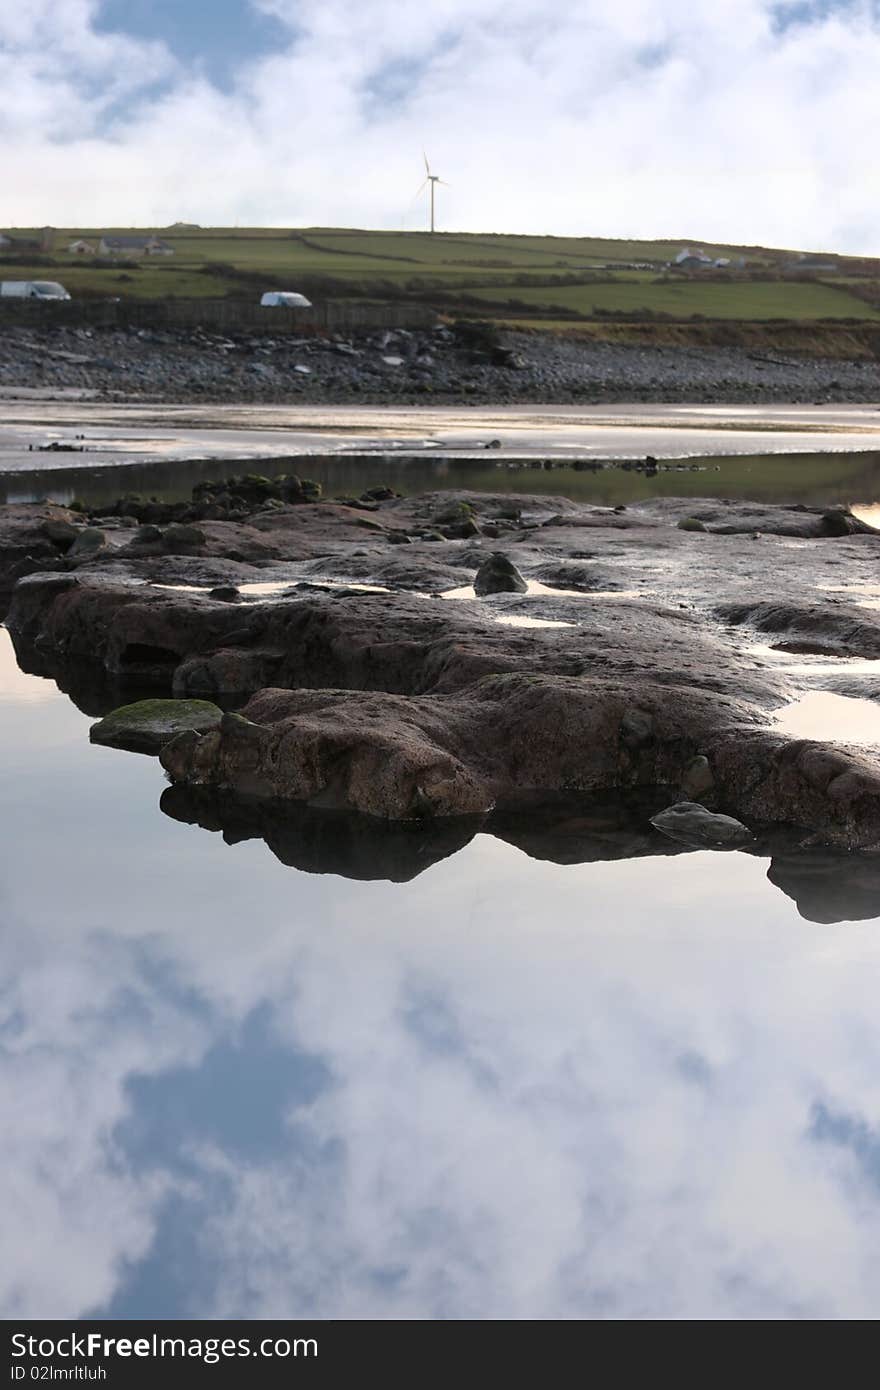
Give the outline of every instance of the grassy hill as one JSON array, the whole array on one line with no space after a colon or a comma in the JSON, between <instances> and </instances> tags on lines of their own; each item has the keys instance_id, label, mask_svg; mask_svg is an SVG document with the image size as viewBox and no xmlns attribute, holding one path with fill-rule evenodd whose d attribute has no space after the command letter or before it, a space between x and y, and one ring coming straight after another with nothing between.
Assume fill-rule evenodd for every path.
<instances>
[{"instance_id":1,"label":"grassy hill","mask_svg":"<svg viewBox=\"0 0 880 1390\"><path fill-rule=\"evenodd\" d=\"M96 245L103 233L131 234L134 229L57 229L40 252L18 243L41 238L34 230L13 231L14 247L0 252L0 275L5 279L60 279L74 297L201 298L235 297L254 301L265 288L296 289L314 298L419 299L443 311L568 328L612 322L687 324L709 321L870 324L880 322L880 260L837 256L810 257L802 262L793 250L674 241L635 241L505 234L403 233L324 228L292 229L174 227L157 231L175 254L128 261L69 252L68 244L79 238ZM697 247L712 258L729 257L730 267L681 271L669 264L685 246Z\"/></svg>"}]
</instances>

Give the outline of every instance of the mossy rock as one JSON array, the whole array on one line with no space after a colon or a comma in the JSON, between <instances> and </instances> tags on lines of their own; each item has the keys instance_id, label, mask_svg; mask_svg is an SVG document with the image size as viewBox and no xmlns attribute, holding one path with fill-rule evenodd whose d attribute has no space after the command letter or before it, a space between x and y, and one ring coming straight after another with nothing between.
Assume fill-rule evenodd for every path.
<instances>
[{"instance_id":1,"label":"mossy rock","mask_svg":"<svg viewBox=\"0 0 880 1390\"><path fill-rule=\"evenodd\" d=\"M191 550L201 548L206 542L206 533L197 526L184 523L173 523L167 526L162 536L162 540L165 550L171 553L185 553Z\"/></svg>"},{"instance_id":2,"label":"mossy rock","mask_svg":"<svg viewBox=\"0 0 880 1390\"><path fill-rule=\"evenodd\" d=\"M107 537L102 529L95 527L86 527L79 530L76 538L66 553L71 558L78 558L95 554L107 547Z\"/></svg>"},{"instance_id":3,"label":"mossy rock","mask_svg":"<svg viewBox=\"0 0 880 1390\"><path fill-rule=\"evenodd\" d=\"M687 517L680 520L677 524L677 529L689 532L707 532L707 528L703 522L696 518L692 517Z\"/></svg>"},{"instance_id":4,"label":"mossy rock","mask_svg":"<svg viewBox=\"0 0 880 1390\"><path fill-rule=\"evenodd\" d=\"M172 739L182 732L189 731L204 734L219 726L223 712L211 702L197 699L157 699L144 700L117 708L90 728L90 741L100 745L155 755Z\"/></svg>"}]
</instances>

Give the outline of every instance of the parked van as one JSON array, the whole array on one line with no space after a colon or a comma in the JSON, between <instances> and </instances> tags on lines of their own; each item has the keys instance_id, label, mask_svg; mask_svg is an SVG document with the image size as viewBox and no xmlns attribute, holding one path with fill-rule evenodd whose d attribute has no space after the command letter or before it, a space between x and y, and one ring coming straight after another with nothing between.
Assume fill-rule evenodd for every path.
<instances>
[{"instance_id":1,"label":"parked van","mask_svg":"<svg viewBox=\"0 0 880 1390\"><path fill-rule=\"evenodd\" d=\"M312 306L311 301L301 294L294 292L271 291L263 294L260 301L261 306L268 307L307 308Z\"/></svg>"},{"instance_id":2,"label":"parked van","mask_svg":"<svg viewBox=\"0 0 880 1390\"><path fill-rule=\"evenodd\" d=\"M1 281L0 286L0 297L31 298L43 300L70 300L71 296L62 285L56 282L40 281Z\"/></svg>"}]
</instances>

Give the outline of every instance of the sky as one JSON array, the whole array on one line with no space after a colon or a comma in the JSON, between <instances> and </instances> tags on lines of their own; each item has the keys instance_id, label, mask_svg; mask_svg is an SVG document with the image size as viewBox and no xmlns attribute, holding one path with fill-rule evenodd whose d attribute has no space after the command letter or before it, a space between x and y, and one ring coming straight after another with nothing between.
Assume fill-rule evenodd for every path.
<instances>
[{"instance_id":1,"label":"sky","mask_svg":"<svg viewBox=\"0 0 880 1390\"><path fill-rule=\"evenodd\" d=\"M416 229L424 225L423 150L449 186L437 192L440 229L696 239L880 254L880 177L874 153L880 120L880 0L575 0L423 0L417 7L394 0L31 0L0 11L0 139L5 157L0 226L166 226L180 219L207 225L350 226Z\"/></svg>"}]
</instances>

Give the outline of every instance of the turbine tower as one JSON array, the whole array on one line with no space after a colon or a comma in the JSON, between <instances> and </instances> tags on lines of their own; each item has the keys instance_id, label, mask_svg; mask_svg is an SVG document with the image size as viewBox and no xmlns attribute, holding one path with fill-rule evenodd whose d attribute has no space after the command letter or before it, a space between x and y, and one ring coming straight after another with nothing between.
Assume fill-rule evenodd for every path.
<instances>
[{"instance_id":1,"label":"turbine tower","mask_svg":"<svg viewBox=\"0 0 880 1390\"><path fill-rule=\"evenodd\" d=\"M416 196L420 194L426 187L430 187L430 234L435 233L435 188L438 183L448 187L446 182L431 172L427 155L423 152L426 173L426 177Z\"/></svg>"}]
</instances>

